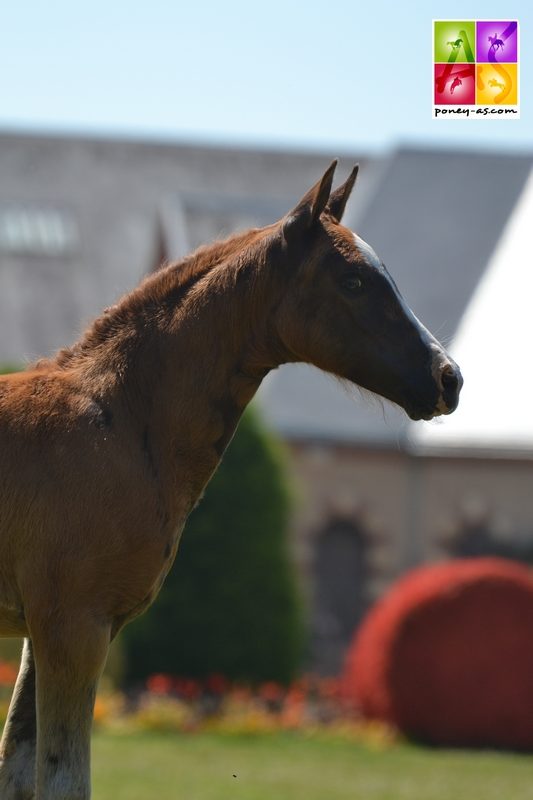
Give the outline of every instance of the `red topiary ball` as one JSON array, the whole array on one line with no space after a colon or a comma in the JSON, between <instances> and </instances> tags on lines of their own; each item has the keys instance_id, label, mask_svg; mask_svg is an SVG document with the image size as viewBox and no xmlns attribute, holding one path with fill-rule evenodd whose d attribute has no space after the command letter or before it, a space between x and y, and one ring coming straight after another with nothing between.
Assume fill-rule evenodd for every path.
<instances>
[{"instance_id":1,"label":"red topiary ball","mask_svg":"<svg viewBox=\"0 0 533 800\"><path fill-rule=\"evenodd\" d=\"M345 688L348 695L356 699L364 715L392 722L409 736L434 744L454 746L487 746L533 750L533 575L526 567L497 557L461 560L417 569L396 583L368 614L356 636L347 658L345 674Z\"/></svg>"}]
</instances>

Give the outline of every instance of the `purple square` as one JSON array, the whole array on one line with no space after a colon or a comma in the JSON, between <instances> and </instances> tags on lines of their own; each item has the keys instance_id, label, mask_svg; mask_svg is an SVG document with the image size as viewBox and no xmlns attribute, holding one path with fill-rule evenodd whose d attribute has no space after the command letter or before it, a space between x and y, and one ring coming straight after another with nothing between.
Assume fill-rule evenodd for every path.
<instances>
[{"instance_id":1,"label":"purple square","mask_svg":"<svg viewBox=\"0 0 533 800\"><path fill-rule=\"evenodd\" d=\"M517 21L509 20L505 21L476 21L476 62L505 63L518 62L518 26Z\"/></svg>"}]
</instances>

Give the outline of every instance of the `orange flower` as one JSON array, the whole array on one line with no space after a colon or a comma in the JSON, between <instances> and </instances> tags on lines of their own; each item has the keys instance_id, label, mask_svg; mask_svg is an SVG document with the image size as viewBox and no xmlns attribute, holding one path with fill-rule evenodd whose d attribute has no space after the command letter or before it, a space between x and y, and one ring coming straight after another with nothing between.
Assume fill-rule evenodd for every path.
<instances>
[{"instance_id":1,"label":"orange flower","mask_svg":"<svg viewBox=\"0 0 533 800\"><path fill-rule=\"evenodd\" d=\"M3 686L12 687L15 683L18 673L18 668L14 665L8 662L0 662L0 685Z\"/></svg>"},{"instance_id":2,"label":"orange flower","mask_svg":"<svg viewBox=\"0 0 533 800\"><path fill-rule=\"evenodd\" d=\"M284 691L282 687L278 684L272 681L262 684L259 688L259 695L264 701L269 702L274 702L279 701L283 697Z\"/></svg>"}]
</instances>

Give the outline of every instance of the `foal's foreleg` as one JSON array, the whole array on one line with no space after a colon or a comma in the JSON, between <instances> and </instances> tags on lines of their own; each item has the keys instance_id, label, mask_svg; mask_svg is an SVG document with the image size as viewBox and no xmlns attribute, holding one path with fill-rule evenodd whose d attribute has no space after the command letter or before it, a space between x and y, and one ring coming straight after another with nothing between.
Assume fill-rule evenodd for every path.
<instances>
[{"instance_id":1,"label":"foal's foreleg","mask_svg":"<svg viewBox=\"0 0 533 800\"><path fill-rule=\"evenodd\" d=\"M34 796L35 769L36 728L35 679L35 669L31 640L25 638L20 667L0 745L0 799L5 800L31 800Z\"/></svg>"},{"instance_id":2,"label":"foal's foreleg","mask_svg":"<svg viewBox=\"0 0 533 800\"><path fill-rule=\"evenodd\" d=\"M53 629L42 628L33 635L36 666L37 726L36 791L35 800L87 800L90 796L90 739L96 687L107 656L110 636L110 628L91 620L77 618L66 623L57 622Z\"/></svg>"}]
</instances>

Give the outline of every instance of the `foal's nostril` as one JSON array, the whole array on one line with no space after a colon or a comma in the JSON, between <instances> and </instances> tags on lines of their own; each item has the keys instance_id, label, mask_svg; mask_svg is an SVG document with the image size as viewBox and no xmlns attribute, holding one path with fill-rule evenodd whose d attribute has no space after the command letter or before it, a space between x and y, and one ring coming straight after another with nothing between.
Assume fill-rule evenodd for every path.
<instances>
[{"instance_id":1,"label":"foal's nostril","mask_svg":"<svg viewBox=\"0 0 533 800\"><path fill-rule=\"evenodd\" d=\"M459 386L459 377L456 371L451 365L447 365L442 371L441 376L441 380L443 391L448 392L456 391Z\"/></svg>"}]
</instances>

